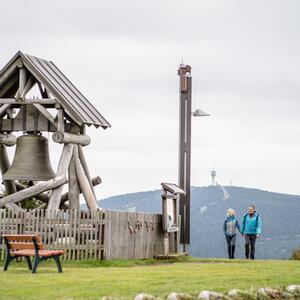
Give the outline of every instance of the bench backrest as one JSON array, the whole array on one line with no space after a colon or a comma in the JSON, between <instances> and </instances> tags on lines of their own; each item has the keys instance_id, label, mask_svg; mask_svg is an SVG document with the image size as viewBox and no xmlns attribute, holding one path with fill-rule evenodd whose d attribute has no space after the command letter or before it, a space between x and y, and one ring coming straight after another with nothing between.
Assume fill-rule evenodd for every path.
<instances>
[{"instance_id":1,"label":"bench backrest","mask_svg":"<svg viewBox=\"0 0 300 300\"><path fill-rule=\"evenodd\" d=\"M35 248L35 244L38 245L39 250L44 250L44 246L41 242L40 236L36 235L18 235L14 234L16 235L2 235L11 250L34 250Z\"/></svg>"}]
</instances>

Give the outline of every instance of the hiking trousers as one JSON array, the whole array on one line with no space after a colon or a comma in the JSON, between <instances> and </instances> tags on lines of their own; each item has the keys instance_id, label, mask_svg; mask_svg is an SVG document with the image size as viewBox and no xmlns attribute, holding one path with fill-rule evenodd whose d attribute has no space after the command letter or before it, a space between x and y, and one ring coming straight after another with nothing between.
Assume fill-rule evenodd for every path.
<instances>
[{"instance_id":1,"label":"hiking trousers","mask_svg":"<svg viewBox=\"0 0 300 300\"><path fill-rule=\"evenodd\" d=\"M246 259L249 259L249 255L250 253L250 258L253 259L255 258L255 244L257 236L256 234L245 234L245 255Z\"/></svg>"},{"instance_id":2,"label":"hiking trousers","mask_svg":"<svg viewBox=\"0 0 300 300\"><path fill-rule=\"evenodd\" d=\"M228 251L228 255L229 259L234 259L235 246L236 242L236 235L233 235L229 236L225 236L226 238Z\"/></svg>"}]
</instances>

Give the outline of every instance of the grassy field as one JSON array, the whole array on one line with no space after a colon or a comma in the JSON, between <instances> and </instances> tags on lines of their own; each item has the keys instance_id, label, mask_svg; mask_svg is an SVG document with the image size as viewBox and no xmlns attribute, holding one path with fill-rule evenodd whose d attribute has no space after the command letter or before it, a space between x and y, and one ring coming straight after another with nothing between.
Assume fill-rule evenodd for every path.
<instances>
[{"instance_id":1,"label":"grassy field","mask_svg":"<svg viewBox=\"0 0 300 300\"><path fill-rule=\"evenodd\" d=\"M282 260L258 261L251 261L237 260L233 261L223 260L202 260L186 258L181 261L170 263L152 260L99 262L63 262L64 273L58 274L52 262L41 263L36 275L31 274L24 263L13 263L7 272L0 271L0 299L98 299L102 296L110 296L131 299L137 294L142 292L164 297L171 292L185 292L197 295L199 291L206 289L226 292L233 288L245 290L255 287L269 286L280 287L290 284L300 284L300 261Z\"/></svg>"}]
</instances>

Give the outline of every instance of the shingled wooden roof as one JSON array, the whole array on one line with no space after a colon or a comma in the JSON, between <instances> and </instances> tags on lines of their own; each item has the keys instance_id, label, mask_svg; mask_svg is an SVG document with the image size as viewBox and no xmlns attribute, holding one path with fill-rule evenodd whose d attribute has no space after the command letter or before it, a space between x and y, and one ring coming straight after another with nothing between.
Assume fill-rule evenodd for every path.
<instances>
[{"instance_id":1,"label":"shingled wooden roof","mask_svg":"<svg viewBox=\"0 0 300 300\"><path fill-rule=\"evenodd\" d=\"M96 127L100 126L105 129L111 126L109 123L91 103L84 96L57 67L52 61L50 61L25 54L19 51L4 67L0 72L0 92L2 90L0 97L5 98L10 98L14 96L18 89L18 83L19 79L18 72L18 65L23 64L27 71L53 95L61 105L69 116L79 125L87 124L88 126L93 125ZM7 88L1 89L4 85Z\"/></svg>"}]
</instances>

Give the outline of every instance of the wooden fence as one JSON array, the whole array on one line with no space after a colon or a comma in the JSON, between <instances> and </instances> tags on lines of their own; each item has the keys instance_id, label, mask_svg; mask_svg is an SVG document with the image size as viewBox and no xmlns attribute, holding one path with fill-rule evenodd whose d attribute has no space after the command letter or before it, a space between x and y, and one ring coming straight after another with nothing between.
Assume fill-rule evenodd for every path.
<instances>
[{"instance_id":1,"label":"wooden fence","mask_svg":"<svg viewBox=\"0 0 300 300\"><path fill-rule=\"evenodd\" d=\"M162 216L158 214L152 214L118 211L93 212L89 211L68 210L66 211L51 211L51 214L45 210L33 210L25 212L15 213L5 210L0 210L0 258L3 259L5 246L2 238L2 234L27 234L36 233L40 235L47 249L61 249L65 251L64 260L100 259L123 259L150 258L163 253L163 245Z\"/></svg>"}]
</instances>

